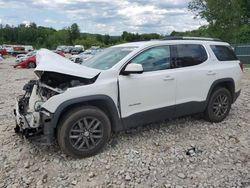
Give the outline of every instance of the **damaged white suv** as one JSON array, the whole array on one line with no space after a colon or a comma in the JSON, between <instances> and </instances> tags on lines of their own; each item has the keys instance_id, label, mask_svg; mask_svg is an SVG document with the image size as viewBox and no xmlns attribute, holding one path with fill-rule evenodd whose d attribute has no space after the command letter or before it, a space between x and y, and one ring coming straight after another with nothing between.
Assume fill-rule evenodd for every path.
<instances>
[{"instance_id":1,"label":"damaged white suv","mask_svg":"<svg viewBox=\"0 0 250 188\"><path fill-rule=\"evenodd\" d=\"M179 38L180 39L130 43L114 46L105 50L82 65L73 63L69 60L45 49L37 52L37 66L35 70L38 80L32 80L24 86L25 94L18 97L15 112L17 126L15 130L33 141L50 144L56 140L61 148L66 154L77 157L85 157L93 155L100 151L108 141L111 133L123 130L152 122L193 114L202 113L207 120L213 122L221 122L228 114L232 105L240 93L240 82L242 75L242 66L229 44L211 39Z\"/></svg>"}]
</instances>

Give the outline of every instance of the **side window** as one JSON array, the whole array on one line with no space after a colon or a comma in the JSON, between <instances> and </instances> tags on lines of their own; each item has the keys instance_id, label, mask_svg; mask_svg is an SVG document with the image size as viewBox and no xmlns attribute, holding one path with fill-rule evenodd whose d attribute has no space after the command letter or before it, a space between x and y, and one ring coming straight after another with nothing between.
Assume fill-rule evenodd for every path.
<instances>
[{"instance_id":1,"label":"side window","mask_svg":"<svg viewBox=\"0 0 250 188\"><path fill-rule=\"evenodd\" d=\"M212 45L211 48L213 51L215 55L219 61L233 61L238 60L238 59L233 50L230 46L214 45Z\"/></svg>"},{"instance_id":2,"label":"side window","mask_svg":"<svg viewBox=\"0 0 250 188\"><path fill-rule=\"evenodd\" d=\"M176 51L176 57L174 58L173 67L175 68L193 66L198 65L206 61L208 57L205 49L202 45L196 44L178 44L180 45L175 45Z\"/></svg>"},{"instance_id":3,"label":"side window","mask_svg":"<svg viewBox=\"0 0 250 188\"><path fill-rule=\"evenodd\" d=\"M170 67L170 47L168 46L163 46L161 47L155 47L145 51L140 54L131 61L131 63L141 64L143 66L144 72L154 71L161 70L169 69Z\"/></svg>"}]
</instances>

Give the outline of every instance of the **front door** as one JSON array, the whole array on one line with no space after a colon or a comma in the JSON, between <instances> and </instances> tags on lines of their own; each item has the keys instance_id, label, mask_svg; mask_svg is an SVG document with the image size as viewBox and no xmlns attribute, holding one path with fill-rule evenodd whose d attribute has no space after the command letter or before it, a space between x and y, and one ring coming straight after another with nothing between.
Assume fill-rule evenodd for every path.
<instances>
[{"instance_id":1,"label":"front door","mask_svg":"<svg viewBox=\"0 0 250 188\"><path fill-rule=\"evenodd\" d=\"M131 127L135 126L139 124L149 123L154 121L166 119L172 116L174 112L175 98L175 92L176 82L175 73L170 70L171 59L170 46L161 46L155 47L146 50L134 58L130 63L135 63L143 65L144 72L141 74L119 75L119 79L120 101L121 115L124 121L127 126Z\"/></svg>"}]
</instances>

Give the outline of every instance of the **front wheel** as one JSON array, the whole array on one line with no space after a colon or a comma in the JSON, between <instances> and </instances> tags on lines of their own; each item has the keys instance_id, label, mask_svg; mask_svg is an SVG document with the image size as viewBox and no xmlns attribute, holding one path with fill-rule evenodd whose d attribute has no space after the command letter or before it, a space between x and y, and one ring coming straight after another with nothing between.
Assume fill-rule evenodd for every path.
<instances>
[{"instance_id":1,"label":"front wheel","mask_svg":"<svg viewBox=\"0 0 250 188\"><path fill-rule=\"evenodd\" d=\"M88 157L96 154L105 146L109 139L111 131L111 127L110 122L106 114L98 108L90 106L85 106L87 107L79 108L75 109L66 114L60 124L57 131L57 137L58 143L63 152L71 156L79 158Z\"/></svg>"},{"instance_id":2,"label":"front wheel","mask_svg":"<svg viewBox=\"0 0 250 188\"><path fill-rule=\"evenodd\" d=\"M35 68L36 66L37 65L33 62L29 62L28 64L28 68Z\"/></svg>"},{"instance_id":3,"label":"front wheel","mask_svg":"<svg viewBox=\"0 0 250 188\"><path fill-rule=\"evenodd\" d=\"M208 121L213 122L220 122L224 120L226 118L230 111L232 102L232 96L228 89L224 88L217 88L212 94L206 109L205 113L205 117Z\"/></svg>"}]
</instances>

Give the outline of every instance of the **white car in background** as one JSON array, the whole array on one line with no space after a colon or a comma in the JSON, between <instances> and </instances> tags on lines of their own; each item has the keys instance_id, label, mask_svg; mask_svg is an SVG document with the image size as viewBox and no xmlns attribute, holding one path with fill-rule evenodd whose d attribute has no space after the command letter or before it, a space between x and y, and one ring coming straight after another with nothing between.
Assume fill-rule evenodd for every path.
<instances>
[{"instance_id":1,"label":"white car in background","mask_svg":"<svg viewBox=\"0 0 250 188\"><path fill-rule=\"evenodd\" d=\"M72 55L69 59L75 63L81 64L85 62L89 59L91 58L95 55L102 51L101 49L96 49L98 50L87 50L77 55Z\"/></svg>"},{"instance_id":2,"label":"white car in background","mask_svg":"<svg viewBox=\"0 0 250 188\"><path fill-rule=\"evenodd\" d=\"M16 60L14 60L18 63L21 62L21 58L22 59L28 54L19 54L16 56Z\"/></svg>"},{"instance_id":3,"label":"white car in background","mask_svg":"<svg viewBox=\"0 0 250 188\"><path fill-rule=\"evenodd\" d=\"M14 52L13 46L9 45L3 45L3 49L4 47L9 55L10 54Z\"/></svg>"},{"instance_id":4,"label":"white car in background","mask_svg":"<svg viewBox=\"0 0 250 188\"><path fill-rule=\"evenodd\" d=\"M34 50L33 46L29 45L25 45L24 48L25 48L25 52L29 52L34 51Z\"/></svg>"},{"instance_id":5,"label":"white car in background","mask_svg":"<svg viewBox=\"0 0 250 188\"><path fill-rule=\"evenodd\" d=\"M35 55L37 51L32 51L26 54L20 54L16 56L16 60L14 60L18 63L22 61L31 56Z\"/></svg>"}]
</instances>

